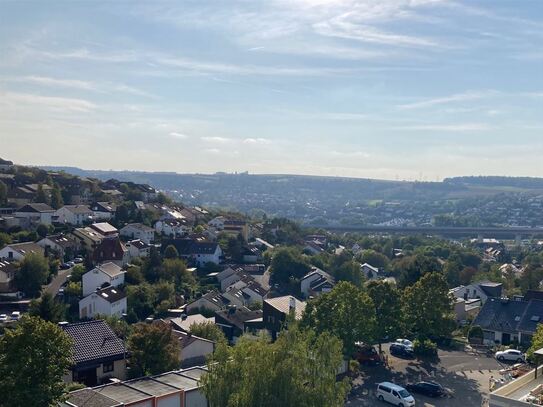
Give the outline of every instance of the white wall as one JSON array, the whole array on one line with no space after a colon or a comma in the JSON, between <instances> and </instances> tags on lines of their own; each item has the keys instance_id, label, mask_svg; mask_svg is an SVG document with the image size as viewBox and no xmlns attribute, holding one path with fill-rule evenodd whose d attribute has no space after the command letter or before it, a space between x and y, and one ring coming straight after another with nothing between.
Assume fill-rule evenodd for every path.
<instances>
[{"instance_id":1,"label":"white wall","mask_svg":"<svg viewBox=\"0 0 543 407\"><path fill-rule=\"evenodd\" d=\"M111 277L102 271L97 268L95 268L82 275L82 286L83 296L86 296L96 291L96 289L101 287L104 283L108 283L112 286L118 286L124 283L124 273L114 277Z\"/></svg>"},{"instance_id":2,"label":"white wall","mask_svg":"<svg viewBox=\"0 0 543 407\"><path fill-rule=\"evenodd\" d=\"M97 314L111 316L116 316L120 317L122 314L127 312L127 302L126 297L118 301L111 303L95 293L93 293L79 301L79 312L80 318L92 318ZM86 314L82 313L86 307Z\"/></svg>"},{"instance_id":3,"label":"white wall","mask_svg":"<svg viewBox=\"0 0 543 407\"><path fill-rule=\"evenodd\" d=\"M197 389L193 390L192 390L185 393L185 407L208 407L208 404L206 399L204 395Z\"/></svg>"},{"instance_id":4,"label":"white wall","mask_svg":"<svg viewBox=\"0 0 543 407\"><path fill-rule=\"evenodd\" d=\"M14 259L15 260L20 261L24 259L24 256L17 251L13 250L8 246L7 246L0 250L0 258L10 259Z\"/></svg>"}]
</instances>

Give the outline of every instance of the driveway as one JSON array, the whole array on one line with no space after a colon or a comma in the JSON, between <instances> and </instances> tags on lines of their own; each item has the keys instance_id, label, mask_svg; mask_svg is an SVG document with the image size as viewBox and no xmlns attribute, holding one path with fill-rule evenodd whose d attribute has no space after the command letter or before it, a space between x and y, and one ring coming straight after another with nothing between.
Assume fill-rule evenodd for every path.
<instances>
[{"instance_id":1,"label":"driveway","mask_svg":"<svg viewBox=\"0 0 543 407\"><path fill-rule=\"evenodd\" d=\"M381 404L385 407L389 404L379 402L374 395L376 384L383 381L390 381L402 385L411 382L423 380L432 380L440 383L451 392L451 398L435 399L415 394L416 406L457 407L464 407L481 406L488 393L490 376L499 377L498 371L502 368L495 358L471 354L461 351L445 351L439 350L437 359L432 361L407 360L388 355L390 368L380 367L363 367L361 373L353 382L353 388L345 405L351 407L367 406L377 407ZM383 348L388 350L388 345Z\"/></svg>"},{"instance_id":2,"label":"driveway","mask_svg":"<svg viewBox=\"0 0 543 407\"><path fill-rule=\"evenodd\" d=\"M51 294L53 297L57 295L58 292L61 287L67 280L67 276L71 274L72 268L68 268L70 269L63 270L59 270L57 274L50 283L46 286L45 287L44 292Z\"/></svg>"}]
</instances>

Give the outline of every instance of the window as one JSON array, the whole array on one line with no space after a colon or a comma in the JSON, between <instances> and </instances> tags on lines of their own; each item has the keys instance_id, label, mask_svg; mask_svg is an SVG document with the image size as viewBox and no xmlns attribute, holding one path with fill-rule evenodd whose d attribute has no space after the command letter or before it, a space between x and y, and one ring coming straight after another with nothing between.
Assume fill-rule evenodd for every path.
<instances>
[{"instance_id":1,"label":"window","mask_svg":"<svg viewBox=\"0 0 543 407\"><path fill-rule=\"evenodd\" d=\"M103 373L105 373L112 372L114 369L114 362L110 362L108 363L104 363L103 366Z\"/></svg>"}]
</instances>

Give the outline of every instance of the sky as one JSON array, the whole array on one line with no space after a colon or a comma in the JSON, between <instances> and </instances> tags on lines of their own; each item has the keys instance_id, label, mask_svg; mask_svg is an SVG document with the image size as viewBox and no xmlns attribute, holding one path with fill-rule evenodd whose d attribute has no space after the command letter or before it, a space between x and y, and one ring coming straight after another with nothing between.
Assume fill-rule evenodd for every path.
<instances>
[{"instance_id":1,"label":"sky","mask_svg":"<svg viewBox=\"0 0 543 407\"><path fill-rule=\"evenodd\" d=\"M0 2L0 157L22 164L79 166L86 169L164 171L187 173L240 172L305 174L433 181L455 175L480 175L543 176L543 0L367 0L165 1L5 1Z\"/></svg>"}]
</instances>

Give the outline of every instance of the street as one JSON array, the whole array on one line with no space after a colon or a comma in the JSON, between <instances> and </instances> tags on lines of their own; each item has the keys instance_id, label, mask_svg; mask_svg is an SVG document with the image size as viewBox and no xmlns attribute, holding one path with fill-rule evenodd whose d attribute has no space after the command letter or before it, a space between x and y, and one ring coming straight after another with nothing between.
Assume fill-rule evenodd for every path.
<instances>
[{"instance_id":1,"label":"street","mask_svg":"<svg viewBox=\"0 0 543 407\"><path fill-rule=\"evenodd\" d=\"M494 358L483 355L476 355L461 351L444 351L440 350L435 361L407 360L388 355L390 368L380 366L374 367L361 367L361 374L353 381L353 388L345 405L350 407L375 406L382 405L374 396L376 384L383 381L389 381L401 385L422 380L429 380L438 382L452 393L450 398L435 399L413 393L418 406L455 407L462 407L481 406L484 398L488 393L490 376L499 377L498 371L502 367ZM389 405L382 402L383 406Z\"/></svg>"},{"instance_id":2,"label":"street","mask_svg":"<svg viewBox=\"0 0 543 407\"><path fill-rule=\"evenodd\" d=\"M62 285L66 282L67 278L67 276L71 274L72 270L72 268L71 268L63 270L59 270L57 276L55 276L53 280L46 286L45 287L44 292L51 294L54 298L57 294Z\"/></svg>"}]
</instances>

